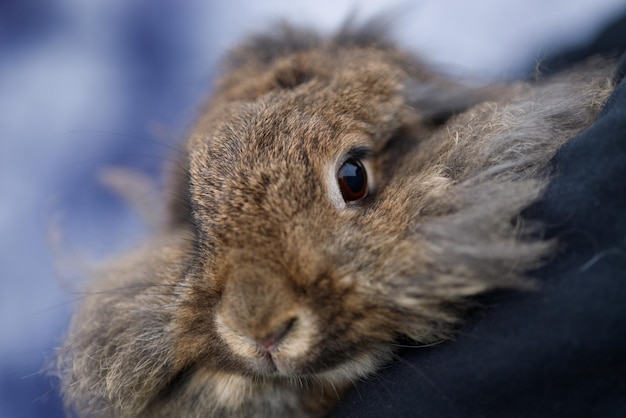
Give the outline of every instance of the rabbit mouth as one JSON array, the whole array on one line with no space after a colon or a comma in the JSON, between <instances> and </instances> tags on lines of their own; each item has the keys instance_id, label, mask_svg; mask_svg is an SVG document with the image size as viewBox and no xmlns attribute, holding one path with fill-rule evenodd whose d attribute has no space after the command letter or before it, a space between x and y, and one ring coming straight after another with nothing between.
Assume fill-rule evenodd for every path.
<instances>
[{"instance_id":1,"label":"rabbit mouth","mask_svg":"<svg viewBox=\"0 0 626 418\"><path fill-rule=\"evenodd\" d=\"M271 353L267 352L258 357L254 359L254 364L250 366L254 369L255 373L266 376L280 375L281 373L278 366Z\"/></svg>"},{"instance_id":2,"label":"rabbit mouth","mask_svg":"<svg viewBox=\"0 0 626 418\"><path fill-rule=\"evenodd\" d=\"M285 356L281 356L282 353L265 353L253 358L248 358L246 362L246 366L251 373L259 377L282 380L296 378L300 381L303 379L313 379L322 382L327 382L337 385L343 385L356 379L366 377L376 370L380 365L388 361L391 356L391 351L386 347L380 347L380 349L365 353L366 352L342 362L331 368L317 371L310 370L309 368L304 369L299 366L299 362Z\"/></svg>"},{"instance_id":3,"label":"rabbit mouth","mask_svg":"<svg viewBox=\"0 0 626 418\"><path fill-rule=\"evenodd\" d=\"M306 358L315 340L314 336L317 328L310 319L311 312L300 311L297 316L290 316L288 320L282 321L282 325L274 328L272 332L260 337L232 320L228 315L224 316L220 314L216 315L215 322L217 334L229 350L241 359L249 371L257 375L270 376L291 376L300 375L299 370L300 359Z\"/></svg>"}]
</instances>

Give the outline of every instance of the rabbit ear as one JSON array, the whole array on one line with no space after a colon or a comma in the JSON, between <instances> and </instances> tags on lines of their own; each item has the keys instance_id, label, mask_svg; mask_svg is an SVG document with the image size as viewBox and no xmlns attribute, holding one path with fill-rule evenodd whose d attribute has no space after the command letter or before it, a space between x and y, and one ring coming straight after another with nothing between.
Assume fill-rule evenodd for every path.
<instances>
[{"instance_id":1,"label":"rabbit ear","mask_svg":"<svg viewBox=\"0 0 626 418\"><path fill-rule=\"evenodd\" d=\"M240 46L233 50L228 56L227 61L232 68L238 68L252 62L266 66L279 59L298 52L306 51L318 46L322 43L321 37L311 30L296 29L283 21L273 33L254 36Z\"/></svg>"},{"instance_id":2,"label":"rabbit ear","mask_svg":"<svg viewBox=\"0 0 626 418\"><path fill-rule=\"evenodd\" d=\"M232 50L223 61L221 70L223 74L218 83L218 95L227 100L239 99L252 100L274 89L288 89L293 88L309 80L315 72L319 70L320 65L306 58L307 52L313 50L323 42L315 32L296 29L286 24L282 24L276 31L268 35L258 35L251 38L246 42Z\"/></svg>"},{"instance_id":3,"label":"rabbit ear","mask_svg":"<svg viewBox=\"0 0 626 418\"><path fill-rule=\"evenodd\" d=\"M422 82L415 81L411 81L405 84L404 92L406 103L417 111L426 119L436 124L442 124L451 117L466 110L475 105L492 99L496 97L499 89L493 86L485 87L471 87L459 85L426 84Z\"/></svg>"},{"instance_id":4,"label":"rabbit ear","mask_svg":"<svg viewBox=\"0 0 626 418\"><path fill-rule=\"evenodd\" d=\"M231 52L228 60L234 68L242 66L251 61L267 65L281 58L300 52L306 51L324 46L334 45L340 47L367 47L390 48L391 44L387 35L391 26L391 16L381 14L359 23L355 15L349 16L343 24L338 32L329 38L323 37L316 30L292 26L286 22L279 22L274 31L268 34L260 34L252 37L246 42Z\"/></svg>"},{"instance_id":5,"label":"rabbit ear","mask_svg":"<svg viewBox=\"0 0 626 418\"><path fill-rule=\"evenodd\" d=\"M310 57L307 57L302 54L295 54L290 57L282 60L275 66L273 73L273 77L279 88L290 89L304 83L314 77L316 73L318 73L322 70L314 63L310 62Z\"/></svg>"}]
</instances>

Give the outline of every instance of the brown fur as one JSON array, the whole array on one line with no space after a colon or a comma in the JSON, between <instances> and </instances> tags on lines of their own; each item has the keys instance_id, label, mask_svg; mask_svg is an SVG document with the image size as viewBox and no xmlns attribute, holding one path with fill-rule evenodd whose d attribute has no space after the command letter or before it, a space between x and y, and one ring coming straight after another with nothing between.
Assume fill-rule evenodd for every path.
<instances>
[{"instance_id":1,"label":"brown fur","mask_svg":"<svg viewBox=\"0 0 626 418\"><path fill-rule=\"evenodd\" d=\"M170 225L142 249L100 271L74 318L58 361L67 407L82 416L295 417L324 415L354 381L370 374L391 357L394 340L408 337L421 344L446 338L461 317L467 298L496 288L529 287L523 272L537 265L554 244L537 239L536 229L522 223L518 214L541 194L546 177L545 166L558 147L591 124L611 90L609 66L590 64L545 82L475 89L459 86L434 74L414 58L371 36L342 34L330 41L289 29L284 37L258 37L234 51L226 64L225 73L188 142L174 185L176 197L170 201ZM360 203L342 206L329 196L338 162L353 150L365 150L375 191ZM279 343L269 356L258 344L279 335Z\"/></svg>"}]
</instances>

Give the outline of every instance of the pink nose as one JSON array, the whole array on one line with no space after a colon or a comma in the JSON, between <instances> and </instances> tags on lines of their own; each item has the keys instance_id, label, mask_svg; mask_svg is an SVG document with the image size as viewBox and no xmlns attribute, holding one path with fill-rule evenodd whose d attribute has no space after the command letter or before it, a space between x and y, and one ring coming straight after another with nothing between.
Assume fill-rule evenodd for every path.
<instances>
[{"instance_id":1,"label":"pink nose","mask_svg":"<svg viewBox=\"0 0 626 418\"><path fill-rule=\"evenodd\" d=\"M271 332L268 336L257 341L257 343L262 350L266 352L271 352L276 350L280 343L287 335L293 328L297 318L294 317L285 322L276 329L276 331Z\"/></svg>"}]
</instances>

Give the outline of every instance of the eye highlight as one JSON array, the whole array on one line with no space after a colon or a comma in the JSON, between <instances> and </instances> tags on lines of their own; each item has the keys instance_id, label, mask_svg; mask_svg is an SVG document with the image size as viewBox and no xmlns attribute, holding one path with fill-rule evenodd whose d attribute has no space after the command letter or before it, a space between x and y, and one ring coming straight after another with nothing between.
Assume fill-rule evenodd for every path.
<instances>
[{"instance_id":1,"label":"eye highlight","mask_svg":"<svg viewBox=\"0 0 626 418\"><path fill-rule=\"evenodd\" d=\"M340 191L344 200L346 203L360 200L367 196L368 192L368 182L366 169L360 160L356 158L350 158L342 164L337 173L337 179Z\"/></svg>"}]
</instances>

